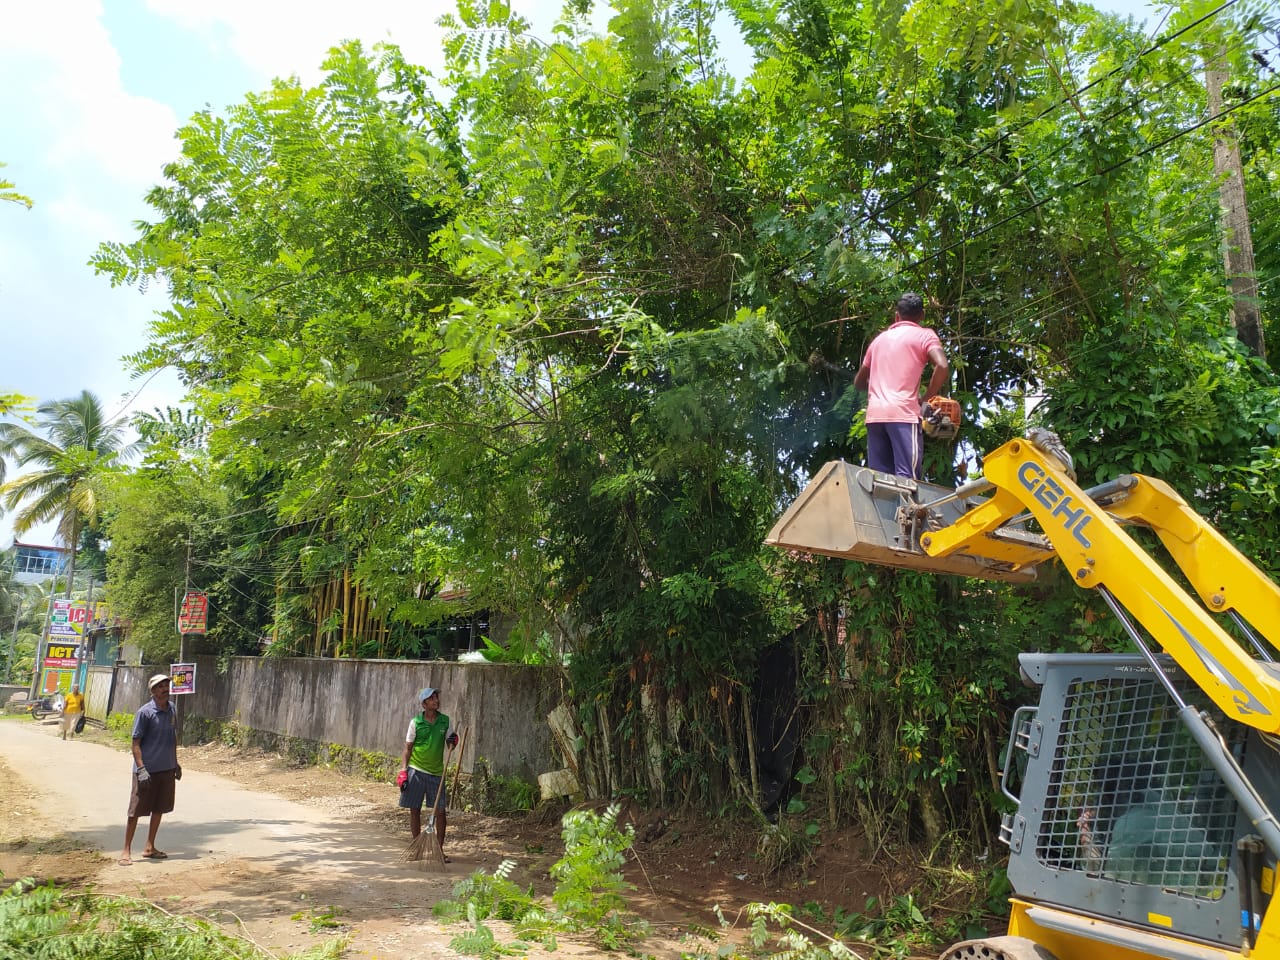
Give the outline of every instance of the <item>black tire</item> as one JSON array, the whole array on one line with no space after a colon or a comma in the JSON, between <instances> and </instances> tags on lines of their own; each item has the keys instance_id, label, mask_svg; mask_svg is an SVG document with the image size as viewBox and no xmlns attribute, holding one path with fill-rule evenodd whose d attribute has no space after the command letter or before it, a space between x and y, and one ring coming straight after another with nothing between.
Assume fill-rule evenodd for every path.
<instances>
[{"instance_id":1,"label":"black tire","mask_svg":"<svg viewBox=\"0 0 1280 960\"><path fill-rule=\"evenodd\" d=\"M1002 936L962 942L954 945L941 955L940 960L1056 960L1053 954L1046 948L1027 938L1008 936Z\"/></svg>"}]
</instances>

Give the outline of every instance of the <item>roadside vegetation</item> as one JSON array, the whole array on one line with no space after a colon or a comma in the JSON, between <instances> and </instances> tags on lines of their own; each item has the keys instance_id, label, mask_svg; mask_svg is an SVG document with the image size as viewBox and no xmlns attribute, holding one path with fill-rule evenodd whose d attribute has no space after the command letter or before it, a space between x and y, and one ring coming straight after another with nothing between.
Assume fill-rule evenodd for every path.
<instances>
[{"instance_id":1,"label":"roadside vegetation","mask_svg":"<svg viewBox=\"0 0 1280 960\"><path fill-rule=\"evenodd\" d=\"M135 898L98 895L91 892L67 890L56 885L27 879L10 884L0 895L0 960L72 960L76 958L105 958L183 957L187 960L336 960L343 955L344 941L337 937L311 949L283 957L268 951L248 939L230 934L212 921L171 913L154 903Z\"/></svg>"}]
</instances>

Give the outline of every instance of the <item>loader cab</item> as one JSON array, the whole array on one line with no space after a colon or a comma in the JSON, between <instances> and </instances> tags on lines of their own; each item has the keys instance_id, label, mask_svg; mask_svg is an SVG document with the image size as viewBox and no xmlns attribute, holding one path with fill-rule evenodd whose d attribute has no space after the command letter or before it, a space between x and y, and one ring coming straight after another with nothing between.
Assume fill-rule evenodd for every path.
<instances>
[{"instance_id":1,"label":"loader cab","mask_svg":"<svg viewBox=\"0 0 1280 960\"><path fill-rule=\"evenodd\" d=\"M1001 834L1010 849L1008 876L1016 896L1010 933L1046 945L1058 959L1096 957L1099 940L1149 956L1145 937L1175 937L1188 943L1166 956L1209 956L1193 944L1239 952L1246 943L1241 917L1253 913L1256 933L1274 882L1274 862L1266 863L1258 891L1241 889L1241 877L1252 873L1237 868L1238 846L1255 832L1229 790L1186 729L1150 665L1141 656L1023 654L1019 665L1041 687L1040 703L1023 717L1021 737L1015 729L1007 767L1025 766L1023 774L1005 787L1019 808L1004 818ZM1208 712L1223 738L1223 744L1271 809L1280 806L1277 753L1257 732L1222 717L1168 657L1159 664L1188 700Z\"/></svg>"}]
</instances>

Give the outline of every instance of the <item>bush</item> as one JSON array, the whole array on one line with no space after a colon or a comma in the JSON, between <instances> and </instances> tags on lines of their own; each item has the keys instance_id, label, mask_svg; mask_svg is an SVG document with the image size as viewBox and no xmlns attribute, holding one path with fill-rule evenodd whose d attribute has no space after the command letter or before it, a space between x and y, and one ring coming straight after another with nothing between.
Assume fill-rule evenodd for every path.
<instances>
[{"instance_id":1,"label":"bush","mask_svg":"<svg viewBox=\"0 0 1280 960\"><path fill-rule=\"evenodd\" d=\"M492 816L514 816L533 809L536 798L536 786L519 778L493 774L486 758L478 757L459 798L473 811Z\"/></svg>"},{"instance_id":2,"label":"bush","mask_svg":"<svg viewBox=\"0 0 1280 960\"><path fill-rule=\"evenodd\" d=\"M127 713L117 712L111 714L107 717L105 726L112 739L126 743L130 742L135 715Z\"/></svg>"}]
</instances>

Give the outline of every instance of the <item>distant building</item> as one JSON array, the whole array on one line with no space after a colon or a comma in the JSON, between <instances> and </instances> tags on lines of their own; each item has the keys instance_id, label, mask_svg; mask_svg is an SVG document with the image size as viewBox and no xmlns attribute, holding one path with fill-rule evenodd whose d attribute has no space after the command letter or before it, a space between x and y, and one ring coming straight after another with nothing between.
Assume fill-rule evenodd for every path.
<instances>
[{"instance_id":1,"label":"distant building","mask_svg":"<svg viewBox=\"0 0 1280 960\"><path fill-rule=\"evenodd\" d=\"M23 543L15 540L13 546L13 567L14 579L21 583L30 584L50 579L64 572L69 555L68 548Z\"/></svg>"}]
</instances>

